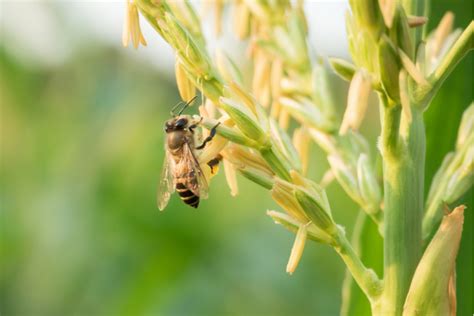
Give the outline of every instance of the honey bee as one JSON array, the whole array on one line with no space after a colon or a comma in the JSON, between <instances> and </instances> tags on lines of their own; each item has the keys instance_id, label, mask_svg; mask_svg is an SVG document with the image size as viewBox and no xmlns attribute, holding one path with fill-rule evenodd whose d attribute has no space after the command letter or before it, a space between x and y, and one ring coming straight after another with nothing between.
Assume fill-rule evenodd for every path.
<instances>
[{"instance_id":1,"label":"honey bee","mask_svg":"<svg viewBox=\"0 0 474 316\"><path fill-rule=\"evenodd\" d=\"M211 129L209 136L204 139L201 145L195 146L195 139L194 130L200 122L195 120L189 115L182 115L182 113L187 106L195 100L196 97L185 104L176 116L172 111L173 118L165 122L166 141L165 148L165 158L157 194L157 204L159 209L163 210L168 203L172 193L176 190L183 202L192 207L197 208L201 199L207 198L208 194L208 183L198 160L196 151L204 148L208 142L212 140L215 135L218 124ZM211 169L219 163L220 157L216 157L207 163Z\"/></svg>"}]
</instances>

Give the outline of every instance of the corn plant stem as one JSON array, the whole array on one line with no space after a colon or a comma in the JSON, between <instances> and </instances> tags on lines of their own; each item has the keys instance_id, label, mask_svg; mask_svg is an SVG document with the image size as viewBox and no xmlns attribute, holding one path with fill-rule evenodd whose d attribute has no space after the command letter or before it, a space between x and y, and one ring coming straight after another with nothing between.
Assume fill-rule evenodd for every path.
<instances>
[{"instance_id":1,"label":"corn plant stem","mask_svg":"<svg viewBox=\"0 0 474 316\"><path fill-rule=\"evenodd\" d=\"M383 287L381 282L373 270L366 268L352 247L349 241L348 241L342 228L338 227L336 234L333 236L334 240L334 248L345 263L352 276L372 304L376 302L381 295Z\"/></svg>"},{"instance_id":2,"label":"corn plant stem","mask_svg":"<svg viewBox=\"0 0 474 316\"><path fill-rule=\"evenodd\" d=\"M400 125L400 105L390 106L384 103L385 99L381 98L384 108L382 128L382 150L384 177L384 288L380 314L386 316L397 316L402 314L403 306L414 271L421 255L421 222L423 206L423 192L425 149L425 134L422 113L416 106L412 106L412 123Z\"/></svg>"}]
</instances>

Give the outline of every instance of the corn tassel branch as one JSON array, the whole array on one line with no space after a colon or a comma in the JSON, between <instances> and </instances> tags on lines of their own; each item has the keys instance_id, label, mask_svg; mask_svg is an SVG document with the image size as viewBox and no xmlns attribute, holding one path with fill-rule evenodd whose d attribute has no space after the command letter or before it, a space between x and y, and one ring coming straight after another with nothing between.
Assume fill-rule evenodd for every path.
<instances>
[{"instance_id":1,"label":"corn tassel branch","mask_svg":"<svg viewBox=\"0 0 474 316\"><path fill-rule=\"evenodd\" d=\"M462 32L451 32L452 18L448 14L433 35L426 35L425 28L427 9L426 1L350 0L352 13L345 15L350 52L354 63L334 58L329 60L335 72L351 84L344 118L338 118L331 90L328 71L320 58L313 58L307 43L308 27L301 2L233 0L234 30L238 38L249 40L247 55L254 62L251 76L241 73L232 59L222 50L217 50L215 62L208 53L199 17L190 2L139 0L127 0L127 17L124 30L124 44L147 45L140 30L138 11L175 51L177 84L182 98L187 99L198 89L202 94L201 118L194 118L207 129L214 128L221 139L201 153L201 162L220 153L223 158L226 177L233 195L238 193L237 172L268 190L271 196L286 213L267 211L275 222L297 234L286 270L294 274L308 239L331 246L340 256L352 276L369 300L373 315L400 315L414 312L427 313L445 312L449 304L429 305L426 294L441 283L444 290L454 274L453 263L448 263L436 282L425 281L437 277L425 268L446 244L443 229L449 225L452 238L459 243L461 222L450 225L444 223L459 215L456 210L443 223L433 239L430 238L438 228L442 203L455 201L473 184L466 175L473 169L474 144L466 131L472 128L472 107L466 112L459 134L455 152L447 156L432 184L423 220L424 196L425 135L423 113L443 82L458 62L472 49L473 22ZM371 268L365 266L333 217L330 203L324 188L305 176L308 167L310 138L325 151L333 175L344 190L376 224L384 240L384 275L382 281ZM382 126L379 149L383 163L382 184L375 169L368 142L358 131L369 105L369 95L373 90L379 97ZM216 33L222 34L223 1L215 1ZM290 128L292 119L300 126L296 129ZM430 244L423 255L423 241ZM450 247L454 258L458 250ZM244 78L252 83L246 86Z\"/></svg>"}]
</instances>

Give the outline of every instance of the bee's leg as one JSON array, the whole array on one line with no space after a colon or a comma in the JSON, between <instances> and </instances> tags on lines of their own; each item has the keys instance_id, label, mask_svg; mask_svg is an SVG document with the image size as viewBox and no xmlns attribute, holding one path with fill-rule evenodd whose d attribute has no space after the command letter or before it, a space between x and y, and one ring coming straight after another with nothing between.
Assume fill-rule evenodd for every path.
<instances>
[{"instance_id":1,"label":"bee's leg","mask_svg":"<svg viewBox=\"0 0 474 316\"><path fill-rule=\"evenodd\" d=\"M223 155L218 154L216 157L207 162L207 164L210 168L211 170L211 174L213 174L217 173L217 169L219 164L223 157L221 156Z\"/></svg>"},{"instance_id":2,"label":"bee's leg","mask_svg":"<svg viewBox=\"0 0 474 316\"><path fill-rule=\"evenodd\" d=\"M202 122L203 118L202 115L200 119L198 122L197 122L189 126L188 128L191 133L194 133L194 127L195 129L198 125L199 124Z\"/></svg>"},{"instance_id":3,"label":"bee's leg","mask_svg":"<svg viewBox=\"0 0 474 316\"><path fill-rule=\"evenodd\" d=\"M216 130L217 128L220 124L220 122L219 121L210 131L210 135L207 137L206 138L201 145L195 148L199 150L204 148L206 144L212 140L216 134Z\"/></svg>"}]
</instances>

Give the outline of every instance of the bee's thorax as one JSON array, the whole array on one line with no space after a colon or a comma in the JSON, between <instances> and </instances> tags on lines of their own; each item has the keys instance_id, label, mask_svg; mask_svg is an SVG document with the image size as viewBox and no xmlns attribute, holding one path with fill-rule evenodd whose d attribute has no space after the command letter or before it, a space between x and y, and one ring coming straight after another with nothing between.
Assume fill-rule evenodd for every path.
<instances>
[{"instance_id":1,"label":"bee's thorax","mask_svg":"<svg viewBox=\"0 0 474 316\"><path fill-rule=\"evenodd\" d=\"M186 130L177 130L179 131L174 131L167 134L167 145L170 150L171 151L175 151L181 149L184 145L186 143L190 144L190 141L192 145L193 139L193 138L189 136L190 132Z\"/></svg>"}]
</instances>

